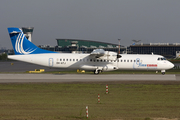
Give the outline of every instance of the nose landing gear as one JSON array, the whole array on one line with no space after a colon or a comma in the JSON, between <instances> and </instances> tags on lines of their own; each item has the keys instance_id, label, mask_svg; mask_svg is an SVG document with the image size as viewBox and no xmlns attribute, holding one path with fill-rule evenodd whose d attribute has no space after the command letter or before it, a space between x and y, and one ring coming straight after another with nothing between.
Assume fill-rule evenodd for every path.
<instances>
[{"instance_id":1,"label":"nose landing gear","mask_svg":"<svg viewBox=\"0 0 180 120\"><path fill-rule=\"evenodd\" d=\"M165 70L161 70L162 75L165 75Z\"/></svg>"}]
</instances>

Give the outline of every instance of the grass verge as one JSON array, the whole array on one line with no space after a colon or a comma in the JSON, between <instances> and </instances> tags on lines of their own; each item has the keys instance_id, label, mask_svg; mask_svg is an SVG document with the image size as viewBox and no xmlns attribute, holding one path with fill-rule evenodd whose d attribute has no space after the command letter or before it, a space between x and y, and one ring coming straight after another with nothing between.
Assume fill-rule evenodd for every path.
<instances>
[{"instance_id":1,"label":"grass verge","mask_svg":"<svg viewBox=\"0 0 180 120\"><path fill-rule=\"evenodd\" d=\"M86 106L90 107L89 108L89 120L98 120L121 119L130 120L134 119L137 120L141 120L157 118L180 118L180 113L179 115L180 107L180 84L164 84L160 83L152 84L141 83L135 84L127 83L109 83L109 94L105 94L106 87L106 83L99 83L69 84L52 83L48 84L43 83L39 84L31 83L33 84L0 84L0 119L5 120L58 120L60 119L65 120L69 120L86 119ZM97 100L100 93L100 105Z\"/></svg>"}]
</instances>

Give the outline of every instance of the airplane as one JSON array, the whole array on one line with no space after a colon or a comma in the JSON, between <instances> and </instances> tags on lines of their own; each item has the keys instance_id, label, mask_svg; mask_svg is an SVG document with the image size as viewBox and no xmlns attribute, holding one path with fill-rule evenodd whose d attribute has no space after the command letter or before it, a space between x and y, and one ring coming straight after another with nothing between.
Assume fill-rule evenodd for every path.
<instances>
[{"instance_id":1,"label":"airplane","mask_svg":"<svg viewBox=\"0 0 180 120\"><path fill-rule=\"evenodd\" d=\"M117 54L116 52L106 51L102 50L104 49L97 49L93 50L90 54L84 54L64 53L60 53L52 51L45 50L38 47L28 40L20 28L16 28L12 27L7 29L8 30L12 44L14 51L15 55L8 55L8 58L11 59L30 63L53 68L62 68L75 69L79 69L93 71L95 75L105 71L122 70L152 70L156 71L160 70L163 75L165 74L166 70L170 69L174 67L174 64L173 64L160 55L148 54Z\"/></svg>"}]
</instances>

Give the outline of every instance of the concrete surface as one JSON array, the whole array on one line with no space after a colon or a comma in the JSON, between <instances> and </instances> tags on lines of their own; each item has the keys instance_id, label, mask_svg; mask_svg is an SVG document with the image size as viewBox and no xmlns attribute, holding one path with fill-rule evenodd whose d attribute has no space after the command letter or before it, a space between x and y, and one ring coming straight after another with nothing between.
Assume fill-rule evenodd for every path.
<instances>
[{"instance_id":1,"label":"concrete surface","mask_svg":"<svg viewBox=\"0 0 180 120\"><path fill-rule=\"evenodd\" d=\"M150 75L142 74L144 75L140 75L134 74L136 75L130 74L104 74L95 75L93 74L0 74L0 83L20 83L43 82L49 83L54 82L62 83L63 82L92 82L115 81L180 81L180 76L178 75L153 75L155 74Z\"/></svg>"}]
</instances>

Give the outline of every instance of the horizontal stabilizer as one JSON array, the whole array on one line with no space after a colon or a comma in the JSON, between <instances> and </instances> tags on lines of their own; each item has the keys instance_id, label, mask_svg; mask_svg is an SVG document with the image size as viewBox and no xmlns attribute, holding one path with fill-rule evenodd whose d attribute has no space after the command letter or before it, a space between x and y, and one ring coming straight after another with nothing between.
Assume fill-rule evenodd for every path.
<instances>
[{"instance_id":1,"label":"horizontal stabilizer","mask_svg":"<svg viewBox=\"0 0 180 120\"><path fill-rule=\"evenodd\" d=\"M15 34L23 32L18 28L8 28L9 35L10 34Z\"/></svg>"}]
</instances>

